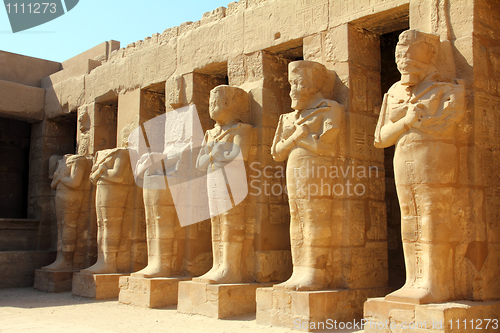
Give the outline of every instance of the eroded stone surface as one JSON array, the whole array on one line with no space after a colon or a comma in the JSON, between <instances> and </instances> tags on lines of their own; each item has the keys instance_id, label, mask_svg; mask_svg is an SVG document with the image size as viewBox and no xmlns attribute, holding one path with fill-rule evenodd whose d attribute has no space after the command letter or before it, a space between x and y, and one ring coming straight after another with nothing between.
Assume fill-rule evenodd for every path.
<instances>
[{"instance_id":1,"label":"eroded stone surface","mask_svg":"<svg viewBox=\"0 0 500 333\"><path fill-rule=\"evenodd\" d=\"M327 289L332 279L326 268L332 249L341 244L332 244L332 198L331 191L319 194L317 189L326 186L332 189L332 179L325 174L318 176L318 169L327 169L333 164L334 148L333 144L340 130L343 109L337 102L325 99L322 93L323 86L327 80L325 67L318 63L307 61L297 61L289 64L289 80L292 87L290 94L292 101L292 106L296 111L281 116L271 150L274 160L287 160L286 180L290 207L291 224L290 228L293 270L292 277L282 284L275 286L291 290L318 290ZM316 191L312 195L311 185L315 186Z\"/></svg>"},{"instance_id":2,"label":"eroded stone surface","mask_svg":"<svg viewBox=\"0 0 500 333\"><path fill-rule=\"evenodd\" d=\"M213 267L209 272L192 281L218 284L239 283L248 281L242 273L243 265L245 265L244 246L245 239L249 236L253 239L253 235L246 235L247 228L245 218L246 214L248 189L244 161L248 160L249 151L252 142L253 126L241 122L240 118L245 116L249 112L248 107L249 102L247 93L239 88L228 86L218 86L211 91L210 102L210 117L216 121L215 128L206 132L204 141L205 145L201 148L197 161L197 168L207 172L207 188L211 220Z\"/></svg>"},{"instance_id":3,"label":"eroded stone surface","mask_svg":"<svg viewBox=\"0 0 500 333\"><path fill-rule=\"evenodd\" d=\"M52 180L51 187L56 190L55 202L57 219L58 232L57 255L56 261L50 265L41 268L42 270L59 271L71 271L80 269L84 260L87 235L87 226L89 222L89 201L91 184L88 178L90 173L91 165L91 161L88 157L80 155L72 155L68 154L58 161L57 168L53 175Z\"/></svg>"},{"instance_id":4,"label":"eroded stone surface","mask_svg":"<svg viewBox=\"0 0 500 333\"><path fill-rule=\"evenodd\" d=\"M388 300L413 301L417 304L450 301L459 297L455 290L454 273L456 262L452 260L457 254L452 243L459 240L460 236L453 228L458 225L453 211L460 208L456 206L459 193L455 186L458 174L458 147L456 137L456 125L465 116L465 88L463 82L444 78L439 73L433 62L439 46L439 35L428 34L415 30L408 30L401 34L396 49L396 61L402 76L400 81L393 85L385 96L378 125L375 134L375 146L382 148L395 144L394 170L402 217L402 235L406 266L406 282L403 288L387 296Z\"/></svg>"}]
</instances>

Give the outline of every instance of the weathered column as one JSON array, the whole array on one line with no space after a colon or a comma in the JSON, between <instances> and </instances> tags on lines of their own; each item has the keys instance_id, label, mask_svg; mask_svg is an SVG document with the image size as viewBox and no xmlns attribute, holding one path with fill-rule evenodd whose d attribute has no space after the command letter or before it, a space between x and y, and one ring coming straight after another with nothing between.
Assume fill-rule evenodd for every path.
<instances>
[{"instance_id":1,"label":"weathered column","mask_svg":"<svg viewBox=\"0 0 500 333\"><path fill-rule=\"evenodd\" d=\"M146 172L138 177L144 178L143 198L146 211L148 266L142 270L120 279L120 290L119 299L120 303L156 308L177 304L179 282L205 273L210 267L210 220L203 221L196 224L183 227L179 224L178 209L174 203L175 199L169 186L169 177L176 177L171 173L177 161L171 161L172 156L162 156L163 161L150 166ZM193 72L182 75L174 75L166 82L166 95L163 106L170 112L178 108L192 104L196 105L202 128L210 128L213 124L208 115L208 98L210 89L223 82L223 78ZM139 132L147 138L148 151L139 153L143 159L154 154L158 156L164 153L166 146L176 142L166 142L175 134L167 132L180 129L178 140L189 140L192 122L171 124L168 114L151 125L146 124ZM188 157L184 151L185 163L197 156ZM175 170L181 172L187 170Z\"/></svg>"},{"instance_id":2,"label":"weathered column","mask_svg":"<svg viewBox=\"0 0 500 333\"><path fill-rule=\"evenodd\" d=\"M287 81L288 60L264 51L259 51L231 59L228 66L229 70L229 84L241 87L250 94L250 117L247 122L255 127L255 135L252 149L248 160L249 170L249 199L252 205L251 214L248 218L253 221L253 242L254 262L248 273L252 280L259 283L277 282L286 280L291 275L291 266L289 238L289 211L286 192L285 173L285 162L274 162L271 153L271 147L280 115L290 111L289 85Z\"/></svg>"},{"instance_id":3,"label":"weathered column","mask_svg":"<svg viewBox=\"0 0 500 333\"><path fill-rule=\"evenodd\" d=\"M369 297L382 296L388 292L386 213L384 198L384 176L383 151L377 151L372 145L378 110L381 104L380 87L380 61L379 40L377 36L367 31L357 29L349 24L344 24L305 38L303 47L304 59L324 64L334 77L335 84L327 90L330 95L325 97L341 103L345 110L340 131L335 142L334 162L328 171L328 177L333 178L331 191L332 205L332 250L328 257L326 265L327 275L331 280L326 291L288 291L265 289L257 294L257 319L259 323L295 328L299 326L314 329L317 324L331 318L345 322L362 318L363 303ZM304 306L310 309L304 314L296 310Z\"/></svg>"},{"instance_id":4,"label":"weathered column","mask_svg":"<svg viewBox=\"0 0 500 333\"><path fill-rule=\"evenodd\" d=\"M117 105L118 97L114 95L104 103L93 103L84 105L78 108L77 115L77 129L76 127L77 145L76 150L78 154L94 157L99 150L115 148L117 137ZM86 255L83 267L89 267L95 263L97 256L97 221L95 209L95 187L92 187L90 202L90 219L88 223L88 230L86 244Z\"/></svg>"},{"instance_id":5,"label":"weathered column","mask_svg":"<svg viewBox=\"0 0 500 333\"><path fill-rule=\"evenodd\" d=\"M249 112L241 115L239 120L254 127L254 133L247 161L247 174L248 196L245 200L246 204L244 215L245 225L243 245L243 259L241 263L241 283L223 284L206 283L203 279L196 279L191 282L181 282L179 292L179 311L186 313L200 314L217 318L223 318L255 312L256 308L255 299L256 288L268 286L272 282L280 282L285 280L291 275L291 267L289 237L289 212L285 194L284 163L273 162L270 152L272 142L280 114L289 111L289 88L286 75L289 61L262 51L230 58L228 65L229 85L238 87L248 92L249 100ZM203 299L210 299L209 294L216 294L215 298L206 303ZM200 292L202 296L192 297Z\"/></svg>"},{"instance_id":6,"label":"weathered column","mask_svg":"<svg viewBox=\"0 0 500 333\"><path fill-rule=\"evenodd\" d=\"M498 282L500 254L499 248L500 230L498 219L498 163L497 154L500 146L499 131L498 105L500 101L497 80L500 70L497 64L500 58L495 46L500 42L491 28L499 18L498 5L495 1L483 0L459 2L441 0L435 1L411 0L410 5L410 28L440 35L439 52L435 62L439 73L446 78L461 79L465 85L465 116L457 125L452 143L456 146L457 153L454 159L446 162L454 171L451 190L443 190L441 195L448 197L449 202L441 207L450 211L446 224L435 237L443 237L444 233L448 242L446 267L423 266L418 273L424 277L431 276L441 280L440 286L446 286L446 294L433 292L433 287L429 288L430 297L421 299L409 293L407 299L402 299L397 292L384 298L372 299L365 303L365 318L374 324L364 329L376 331L376 323L388 322L395 327L405 322L437 332L446 332L459 329L466 330L481 329L492 332L497 330L500 310L500 286ZM436 260L439 258L424 256L424 260ZM432 297L438 297L440 301L432 301ZM486 326L485 317L492 325Z\"/></svg>"},{"instance_id":7,"label":"weathered column","mask_svg":"<svg viewBox=\"0 0 500 333\"><path fill-rule=\"evenodd\" d=\"M126 148L128 144L128 137L133 130L145 122L163 113L165 109L161 97L155 92L139 89L120 93L117 99L86 106L79 118L81 124L79 128L79 148L89 154L96 154L105 149L113 154L109 148ZM142 197L142 189L134 184L131 167L126 171L125 179L131 180L130 188L124 198L125 202L124 210L121 214L121 236L116 254L116 271L108 272L110 268L101 268L105 266L92 266L85 272L75 274L73 282L73 294L88 297L100 299L104 298L117 297L119 292L119 277L146 266L147 260L144 207ZM120 163L131 164L128 154L119 157ZM88 112L90 121L86 123L86 117L83 112ZM91 232L95 233L96 227L93 223ZM98 273L103 269L107 274ZM109 163L104 161L98 162L104 164ZM98 155L95 160L99 160Z\"/></svg>"}]
</instances>

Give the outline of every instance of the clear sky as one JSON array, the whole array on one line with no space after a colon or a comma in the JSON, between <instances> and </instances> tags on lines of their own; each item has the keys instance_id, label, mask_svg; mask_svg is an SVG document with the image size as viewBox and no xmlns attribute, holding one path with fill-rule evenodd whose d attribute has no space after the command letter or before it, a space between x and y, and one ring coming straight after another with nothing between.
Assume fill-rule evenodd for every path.
<instances>
[{"instance_id":1,"label":"clear sky","mask_svg":"<svg viewBox=\"0 0 500 333\"><path fill-rule=\"evenodd\" d=\"M161 33L166 29L180 24L187 21L198 21L204 13L222 6L226 7L230 0L80 0L78 4L69 12L51 21L28 30L12 33L5 6L0 5L0 50L60 62L64 61L105 41L116 40L121 42L121 47L157 33ZM50 2L50 0L43 0L39 2Z\"/></svg>"}]
</instances>

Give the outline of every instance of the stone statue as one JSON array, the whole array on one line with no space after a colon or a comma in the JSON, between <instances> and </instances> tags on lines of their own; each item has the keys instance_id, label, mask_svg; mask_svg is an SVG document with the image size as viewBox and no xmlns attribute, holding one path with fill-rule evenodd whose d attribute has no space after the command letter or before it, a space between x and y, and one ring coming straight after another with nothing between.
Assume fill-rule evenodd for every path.
<instances>
[{"instance_id":1,"label":"stone statue","mask_svg":"<svg viewBox=\"0 0 500 333\"><path fill-rule=\"evenodd\" d=\"M54 263L41 268L44 270L59 271L70 271L79 268L77 263L74 264L75 258L75 251L77 247L85 246L77 243L85 242L85 239L81 240L81 233L85 231L87 214L85 214L85 208L81 206L86 200L86 196L90 196L90 183L87 178L90 172L90 160L85 156L68 154L58 161L57 167L52 180L51 187L56 190L56 195L55 199L58 231L57 252L57 257Z\"/></svg>"},{"instance_id":2,"label":"stone statue","mask_svg":"<svg viewBox=\"0 0 500 333\"><path fill-rule=\"evenodd\" d=\"M322 91L327 79L326 68L321 64L310 61L296 61L289 64L289 78L293 112L284 114L280 118L271 150L274 160L279 161L287 160L286 178L291 220L290 230L293 273L290 279L274 287L292 290L318 290L327 289L331 280L326 273L326 265L331 251L332 217L332 180L326 173L317 172L325 166L328 170L333 163L334 153L333 144L340 130L342 108L336 101L325 99ZM309 191L314 186L322 191Z\"/></svg>"},{"instance_id":3,"label":"stone statue","mask_svg":"<svg viewBox=\"0 0 500 333\"><path fill-rule=\"evenodd\" d=\"M218 284L227 283L242 283L244 279L242 272L243 259L243 251L245 236L245 200L233 206L231 202L241 193L248 194L248 188L246 182L227 183L230 174L245 172L244 164L239 164L240 169L230 163L237 160L239 155L240 161L247 160L251 144L253 127L240 121L242 115L249 112L249 105L248 94L242 89L221 84L210 92L210 106L209 110L211 118L216 121L215 127L207 131L204 140L204 145L201 149L197 161L197 169L207 171L207 183L212 233L213 267L209 272L193 281ZM228 197L228 186L231 190L232 199ZM221 169L224 177L216 176Z\"/></svg>"},{"instance_id":4,"label":"stone statue","mask_svg":"<svg viewBox=\"0 0 500 333\"><path fill-rule=\"evenodd\" d=\"M98 247L98 257L97 262L92 266L80 272L84 273L99 274L113 273L117 273L117 256L122 239L127 233L122 230L122 225L129 192L134 181L131 169L129 155L127 148L116 148L98 151L94 164L92 168L90 178L93 184L97 186L96 195L96 207L98 231L97 239Z\"/></svg>"},{"instance_id":5,"label":"stone statue","mask_svg":"<svg viewBox=\"0 0 500 333\"><path fill-rule=\"evenodd\" d=\"M180 226L171 192L168 185L167 177L172 177L175 172L178 165L177 161L173 161L160 158L157 162L148 167L144 172L143 195L146 217L146 230L148 254L148 265L143 269L132 274L132 276L141 276L149 278L158 277L171 277L182 273L183 265L184 246L186 233L185 229ZM138 169L150 160L152 154L144 154L142 158L138 161Z\"/></svg>"},{"instance_id":6,"label":"stone statue","mask_svg":"<svg viewBox=\"0 0 500 333\"><path fill-rule=\"evenodd\" d=\"M452 218L453 197L455 196L454 184L458 175L458 149L456 143L456 125L465 115L465 90L463 82L443 78L438 72L433 62L440 43L438 35L425 33L415 30L409 30L401 33L396 49L396 62L401 75L401 80L395 83L385 95L375 135L375 147L382 148L396 145L394 159L394 172L402 219L402 237L406 268L406 284L385 298L389 300L394 299L420 304L447 301L454 297L452 238L454 225Z\"/></svg>"}]
</instances>

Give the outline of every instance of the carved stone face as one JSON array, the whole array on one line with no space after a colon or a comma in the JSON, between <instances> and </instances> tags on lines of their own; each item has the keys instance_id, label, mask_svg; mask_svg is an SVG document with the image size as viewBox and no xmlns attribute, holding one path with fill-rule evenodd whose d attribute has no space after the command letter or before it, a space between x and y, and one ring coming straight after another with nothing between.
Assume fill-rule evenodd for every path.
<instances>
[{"instance_id":1,"label":"carved stone face","mask_svg":"<svg viewBox=\"0 0 500 333\"><path fill-rule=\"evenodd\" d=\"M401 84L411 86L419 83L422 78L423 78L421 74L430 66L433 55L432 48L426 43L420 42L409 45L402 45L398 43L396 47L396 61L398 69L402 75Z\"/></svg>"},{"instance_id":2,"label":"carved stone face","mask_svg":"<svg viewBox=\"0 0 500 333\"><path fill-rule=\"evenodd\" d=\"M220 120L225 119L227 114L230 110L227 109L229 109L227 103L224 99L224 94L219 90L215 90L210 93L209 111L210 117L217 122Z\"/></svg>"},{"instance_id":3,"label":"carved stone face","mask_svg":"<svg viewBox=\"0 0 500 333\"><path fill-rule=\"evenodd\" d=\"M306 109L309 105L316 92L317 92L316 85L310 78L309 74L306 70L299 68L289 72L289 82L291 86L290 96L292 101L291 107L296 110L301 110Z\"/></svg>"}]
</instances>

